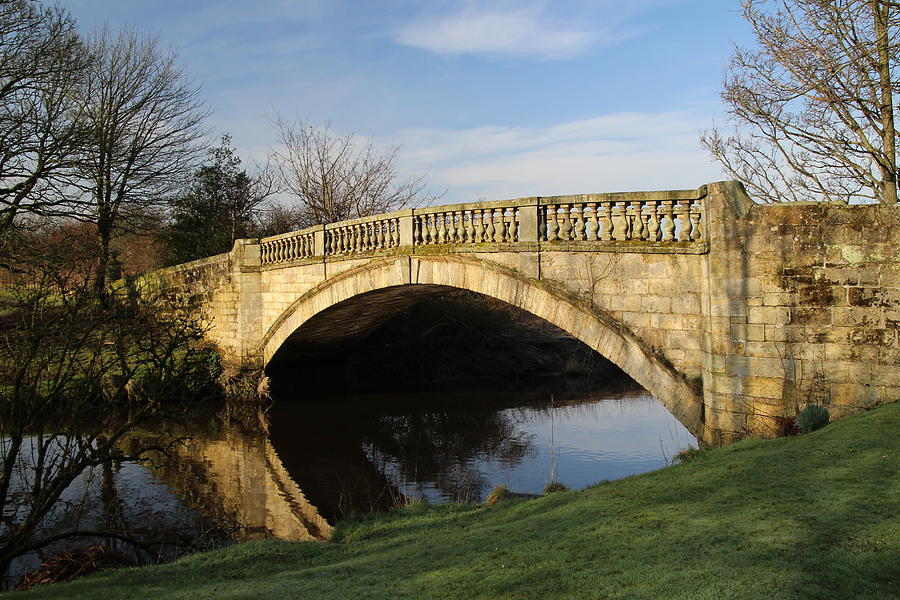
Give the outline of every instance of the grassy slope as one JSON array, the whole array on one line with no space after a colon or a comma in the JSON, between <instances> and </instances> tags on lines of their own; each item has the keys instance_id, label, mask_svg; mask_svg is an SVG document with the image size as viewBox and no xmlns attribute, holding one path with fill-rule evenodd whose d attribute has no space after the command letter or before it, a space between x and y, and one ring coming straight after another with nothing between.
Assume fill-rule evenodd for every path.
<instances>
[{"instance_id":1,"label":"grassy slope","mask_svg":"<svg viewBox=\"0 0 900 600\"><path fill-rule=\"evenodd\" d=\"M174 564L106 573L63 585L50 585L31 594L40 598L334 598L689 598L722 600L726 598L837 598L900 598L900 402L834 424L815 434L770 441L748 441L701 455L691 463L578 491L535 500L506 501L492 507L420 506L339 525L336 541L320 544L265 541L189 557Z\"/></svg>"}]
</instances>

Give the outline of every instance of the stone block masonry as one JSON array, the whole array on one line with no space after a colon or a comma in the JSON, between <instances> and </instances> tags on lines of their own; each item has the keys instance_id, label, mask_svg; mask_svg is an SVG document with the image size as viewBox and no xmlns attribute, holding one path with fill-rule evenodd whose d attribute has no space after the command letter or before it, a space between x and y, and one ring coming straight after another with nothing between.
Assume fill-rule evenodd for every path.
<instances>
[{"instance_id":1,"label":"stone block masonry","mask_svg":"<svg viewBox=\"0 0 900 600\"><path fill-rule=\"evenodd\" d=\"M693 190L543 197L414 209L322 226L258 240L239 240L231 253L157 272L149 277L195 308L209 328L207 335L229 362L246 367L262 367L285 347L298 344L309 346L362 335L422 297L458 287L494 297L531 312L564 329L610 359L663 402L692 432L709 442L725 442L747 435L775 435L779 417L792 416L809 401L827 405L836 418L899 397L900 259L898 252L899 207L819 204L760 205L750 201L739 182L719 182Z\"/></svg>"}]
</instances>

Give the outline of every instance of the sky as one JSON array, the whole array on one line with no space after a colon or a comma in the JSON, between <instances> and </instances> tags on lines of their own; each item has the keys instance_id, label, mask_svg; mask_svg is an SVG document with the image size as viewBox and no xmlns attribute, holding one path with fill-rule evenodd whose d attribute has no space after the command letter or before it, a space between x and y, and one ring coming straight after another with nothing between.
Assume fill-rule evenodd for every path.
<instances>
[{"instance_id":1,"label":"sky","mask_svg":"<svg viewBox=\"0 0 900 600\"><path fill-rule=\"evenodd\" d=\"M426 175L430 193L441 195L440 204L525 196L692 188L726 177L698 144L700 132L725 121L720 95L722 75L735 43L748 44L749 30L740 17L738 0L112 0L62 0L85 34L105 25L116 28L128 25L159 37L163 45L177 52L185 73L198 84L213 113L207 124L212 140L228 132L245 163L264 160L276 141L272 117L322 124L330 120L334 131L372 139L380 146L402 145L396 164L401 177Z\"/></svg>"}]
</instances>

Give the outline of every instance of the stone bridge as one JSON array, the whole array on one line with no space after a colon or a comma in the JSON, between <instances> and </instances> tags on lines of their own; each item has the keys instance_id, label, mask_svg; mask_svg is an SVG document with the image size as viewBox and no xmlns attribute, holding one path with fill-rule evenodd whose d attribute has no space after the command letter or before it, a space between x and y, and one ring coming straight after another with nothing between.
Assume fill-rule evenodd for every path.
<instances>
[{"instance_id":1,"label":"stone bridge","mask_svg":"<svg viewBox=\"0 0 900 600\"><path fill-rule=\"evenodd\" d=\"M262 368L284 349L301 343L307 349L367 334L394 314L427 296L461 288L498 299L532 313L565 330L619 366L657 398L695 434L712 443L749 435L775 435L782 420L810 401L827 405L836 417L900 397L900 256L898 242L900 207L811 204L758 205L749 199L739 182L719 182L691 190L540 197L414 209L326 225L257 240L239 240L231 252L156 272L145 281L174 291L179 301L197 307L224 359L245 368Z\"/></svg>"}]
</instances>

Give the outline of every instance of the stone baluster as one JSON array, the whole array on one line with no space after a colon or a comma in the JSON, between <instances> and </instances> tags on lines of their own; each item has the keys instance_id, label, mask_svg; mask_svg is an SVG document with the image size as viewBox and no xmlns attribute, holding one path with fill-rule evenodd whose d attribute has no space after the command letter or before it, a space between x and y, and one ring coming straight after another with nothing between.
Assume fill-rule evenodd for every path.
<instances>
[{"instance_id":1,"label":"stone baluster","mask_svg":"<svg viewBox=\"0 0 900 600\"><path fill-rule=\"evenodd\" d=\"M692 201L688 208L689 208L688 218L690 223L690 230L689 237L691 241L699 241L702 237L700 230L701 213L701 209L700 205L696 203L698 201Z\"/></svg>"},{"instance_id":2,"label":"stone baluster","mask_svg":"<svg viewBox=\"0 0 900 600\"><path fill-rule=\"evenodd\" d=\"M646 205L646 209L648 214L647 227L648 235L647 239L654 242L659 240L660 232L661 230L659 218L657 212L657 201L649 201Z\"/></svg>"},{"instance_id":3,"label":"stone baluster","mask_svg":"<svg viewBox=\"0 0 900 600\"><path fill-rule=\"evenodd\" d=\"M557 205L551 204L546 206L547 236L547 241L552 242L559 239L559 232L560 228L558 218Z\"/></svg>"},{"instance_id":4,"label":"stone baluster","mask_svg":"<svg viewBox=\"0 0 900 600\"><path fill-rule=\"evenodd\" d=\"M574 239L577 241L584 241L584 228L585 224L584 211L584 204L579 204L577 205L573 205L573 219L574 223L573 228Z\"/></svg>"},{"instance_id":5,"label":"stone baluster","mask_svg":"<svg viewBox=\"0 0 900 600\"><path fill-rule=\"evenodd\" d=\"M436 222L436 231L437 243L442 244L447 243L447 229L445 224L446 218L446 213L435 213L433 217Z\"/></svg>"},{"instance_id":6,"label":"stone baluster","mask_svg":"<svg viewBox=\"0 0 900 600\"><path fill-rule=\"evenodd\" d=\"M476 209L472 211L473 227L473 243L483 243L484 239L484 226L482 217L484 212L480 209Z\"/></svg>"},{"instance_id":7,"label":"stone baluster","mask_svg":"<svg viewBox=\"0 0 900 600\"><path fill-rule=\"evenodd\" d=\"M422 221L423 217L417 215L413 217L413 239L414 245L422 245Z\"/></svg>"},{"instance_id":8,"label":"stone baluster","mask_svg":"<svg viewBox=\"0 0 900 600\"><path fill-rule=\"evenodd\" d=\"M483 217L485 225L484 240L487 244L493 242L496 229L493 220L493 211L489 209L485 209L481 211Z\"/></svg>"},{"instance_id":9,"label":"stone baluster","mask_svg":"<svg viewBox=\"0 0 900 600\"><path fill-rule=\"evenodd\" d=\"M494 243L500 243L506 241L506 230L505 211L502 207L495 210L496 218L496 225L494 235Z\"/></svg>"},{"instance_id":10,"label":"stone baluster","mask_svg":"<svg viewBox=\"0 0 900 600\"><path fill-rule=\"evenodd\" d=\"M447 243L452 244L457 243L457 239L459 228L456 222L457 214L454 210L447 213Z\"/></svg>"},{"instance_id":11,"label":"stone baluster","mask_svg":"<svg viewBox=\"0 0 900 600\"><path fill-rule=\"evenodd\" d=\"M648 240L650 236L649 229L649 218L650 216L646 206L641 207L640 215L642 226L642 238L640 239Z\"/></svg>"},{"instance_id":12,"label":"stone baluster","mask_svg":"<svg viewBox=\"0 0 900 600\"><path fill-rule=\"evenodd\" d=\"M510 219L510 242L517 242L521 240L522 232L522 209L513 208L509 209L511 214Z\"/></svg>"},{"instance_id":13,"label":"stone baluster","mask_svg":"<svg viewBox=\"0 0 900 600\"><path fill-rule=\"evenodd\" d=\"M547 230L547 226L548 222L546 214L546 207L541 207L539 205L530 210L534 210L536 214L537 236L537 241L548 241Z\"/></svg>"},{"instance_id":14,"label":"stone baluster","mask_svg":"<svg viewBox=\"0 0 900 600\"><path fill-rule=\"evenodd\" d=\"M590 202L585 205L588 215L587 222L585 228L585 237L587 241L596 241L598 238L598 233L600 225L599 223L597 211L597 203Z\"/></svg>"},{"instance_id":15,"label":"stone baluster","mask_svg":"<svg viewBox=\"0 0 900 600\"><path fill-rule=\"evenodd\" d=\"M600 240L605 241L609 241L613 239L612 236L614 227L612 219L612 203L607 201L599 203L602 210Z\"/></svg>"},{"instance_id":16,"label":"stone baluster","mask_svg":"<svg viewBox=\"0 0 900 600\"><path fill-rule=\"evenodd\" d=\"M673 201L662 201L660 211L664 220L661 221L662 233L661 241L666 242L675 241L675 226L673 210Z\"/></svg>"},{"instance_id":17,"label":"stone baluster","mask_svg":"<svg viewBox=\"0 0 900 600\"><path fill-rule=\"evenodd\" d=\"M642 218L641 201L633 201L630 203L632 208L631 227L631 234L630 238L636 240L641 240L645 238L645 233L644 222Z\"/></svg>"},{"instance_id":18,"label":"stone baluster","mask_svg":"<svg viewBox=\"0 0 900 600\"><path fill-rule=\"evenodd\" d=\"M475 231L474 224L474 215L472 210L466 210L463 214L464 224L465 222L464 235L464 243L473 243Z\"/></svg>"},{"instance_id":19,"label":"stone baluster","mask_svg":"<svg viewBox=\"0 0 900 600\"><path fill-rule=\"evenodd\" d=\"M425 245L429 244L433 242L433 219L432 215L427 214L422 216L422 243Z\"/></svg>"},{"instance_id":20,"label":"stone baluster","mask_svg":"<svg viewBox=\"0 0 900 600\"><path fill-rule=\"evenodd\" d=\"M693 201L691 200L680 200L678 203L678 208L680 224L680 229L678 237L678 241L691 241L691 235L692 225L690 219L690 207Z\"/></svg>"},{"instance_id":21,"label":"stone baluster","mask_svg":"<svg viewBox=\"0 0 900 600\"><path fill-rule=\"evenodd\" d=\"M562 216L562 220L560 226L560 231L559 236L562 241L570 241L572 238L573 226L570 213L571 209L571 204L561 204L560 208Z\"/></svg>"},{"instance_id":22,"label":"stone baluster","mask_svg":"<svg viewBox=\"0 0 900 600\"><path fill-rule=\"evenodd\" d=\"M612 239L619 241L624 241L628 239L629 234L626 213L626 202L615 202L611 209L612 233Z\"/></svg>"},{"instance_id":23,"label":"stone baluster","mask_svg":"<svg viewBox=\"0 0 900 600\"><path fill-rule=\"evenodd\" d=\"M384 227L386 222L380 220L373 223L373 234L372 241L374 249L378 250L384 248Z\"/></svg>"}]
</instances>

